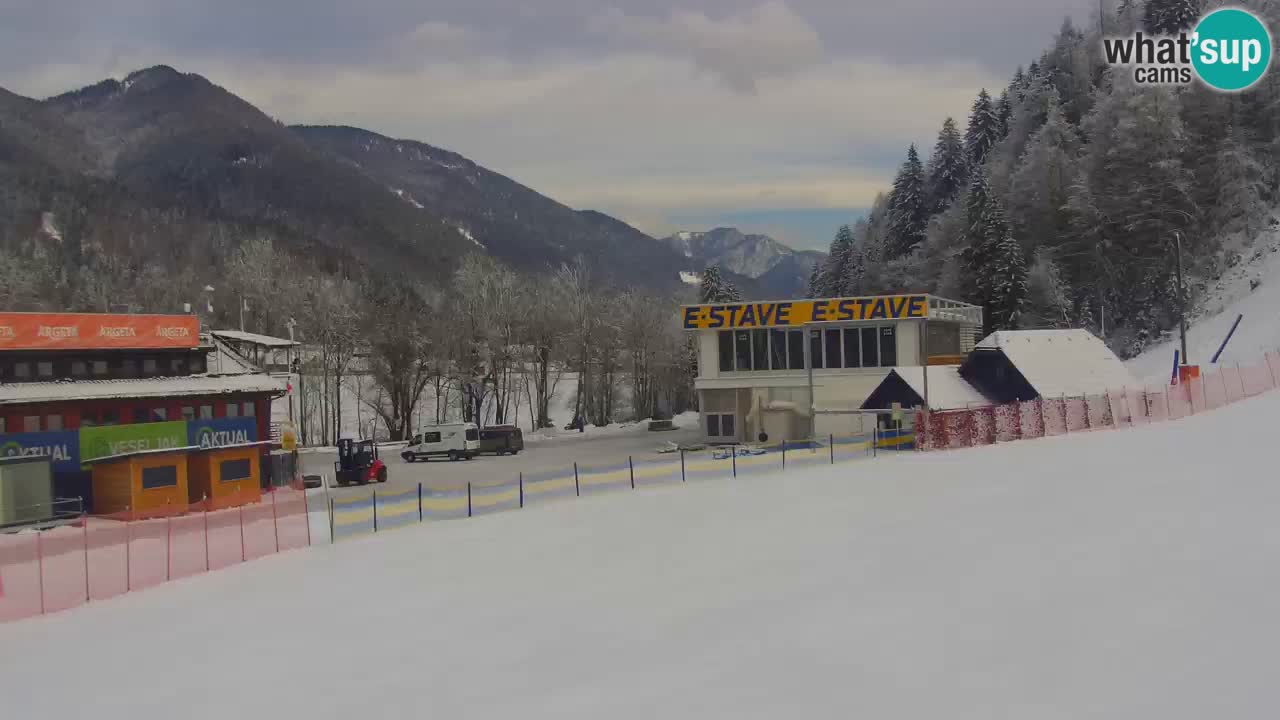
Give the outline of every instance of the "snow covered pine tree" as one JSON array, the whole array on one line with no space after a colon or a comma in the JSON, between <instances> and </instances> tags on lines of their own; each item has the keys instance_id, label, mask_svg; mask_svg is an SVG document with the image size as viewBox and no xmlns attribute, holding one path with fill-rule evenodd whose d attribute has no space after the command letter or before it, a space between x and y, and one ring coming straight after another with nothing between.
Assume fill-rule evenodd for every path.
<instances>
[{"instance_id":1,"label":"snow covered pine tree","mask_svg":"<svg viewBox=\"0 0 1280 720\"><path fill-rule=\"evenodd\" d=\"M924 171L914 143L909 148L906 160L898 173L889 202L888 250L891 258L901 257L909 254L924 240L929 218L929 209L926 202Z\"/></svg>"}]
</instances>

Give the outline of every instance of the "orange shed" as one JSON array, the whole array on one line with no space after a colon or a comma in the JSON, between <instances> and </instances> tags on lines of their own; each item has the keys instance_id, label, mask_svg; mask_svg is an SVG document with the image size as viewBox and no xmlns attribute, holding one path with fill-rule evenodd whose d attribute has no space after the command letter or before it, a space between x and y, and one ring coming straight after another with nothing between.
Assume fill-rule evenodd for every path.
<instances>
[{"instance_id":1,"label":"orange shed","mask_svg":"<svg viewBox=\"0 0 1280 720\"><path fill-rule=\"evenodd\" d=\"M170 450L145 452L100 459L92 462L92 476L95 512L102 514L131 511L135 513L148 514L187 507L188 499L188 447Z\"/></svg>"},{"instance_id":2,"label":"orange shed","mask_svg":"<svg viewBox=\"0 0 1280 720\"><path fill-rule=\"evenodd\" d=\"M210 449L191 453L188 462L188 474L189 502L196 503L208 498L212 508L232 507L257 502L261 499L261 449L255 445Z\"/></svg>"}]
</instances>

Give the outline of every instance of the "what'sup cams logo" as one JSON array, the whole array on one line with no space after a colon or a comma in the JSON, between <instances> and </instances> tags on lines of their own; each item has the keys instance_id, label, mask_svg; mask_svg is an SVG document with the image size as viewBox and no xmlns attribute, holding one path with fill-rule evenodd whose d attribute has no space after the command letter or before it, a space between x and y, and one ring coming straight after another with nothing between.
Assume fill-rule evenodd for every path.
<instances>
[{"instance_id":1,"label":"what'sup cams logo","mask_svg":"<svg viewBox=\"0 0 1280 720\"><path fill-rule=\"evenodd\" d=\"M1259 81L1268 69L1272 55L1272 38L1266 25L1253 13L1237 8L1224 8L1206 14L1191 31L1175 35L1155 36L1139 32L1130 37L1106 38L1103 43L1104 58L1109 65L1132 68L1135 83L1155 85L1190 85L1197 77L1210 88L1225 92L1244 91Z\"/></svg>"}]
</instances>

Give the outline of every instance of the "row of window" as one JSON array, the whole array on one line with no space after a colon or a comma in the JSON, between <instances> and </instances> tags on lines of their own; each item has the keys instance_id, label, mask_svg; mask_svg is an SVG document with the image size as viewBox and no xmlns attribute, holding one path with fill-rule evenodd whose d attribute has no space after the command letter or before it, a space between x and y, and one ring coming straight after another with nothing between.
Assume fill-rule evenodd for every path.
<instances>
[{"instance_id":1,"label":"row of window","mask_svg":"<svg viewBox=\"0 0 1280 720\"><path fill-rule=\"evenodd\" d=\"M19 360L0 364L0 377L12 382L43 381L58 379L100 379L175 376L205 373L207 360L202 356L189 357L184 355L171 357L124 358L113 360Z\"/></svg>"},{"instance_id":2,"label":"row of window","mask_svg":"<svg viewBox=\"0 0 1280 720\"><path fill-rule=\"evenodd\" d=\"M894 367L898 363L895 325L816 329L809 331L809 352L813 369ZM721 372L735 372L773 370L805 370L805 330L725 330L719 333L719 363Z\"/></svg>"},{"instance_id":3,"label":"row of window","mask_svg":"<svg viewBox=\"0 0 1280 720\"><path fill-rule=\"evenodd\" d=\"M141 474L142 489L158 489L177 486L178 482L177 466L172 465L150 467L143 468ZM252 476L250 460L246 459L222 460L219 465L219 477L221 482L236 482L248 479Z\"/></svg>"},{"instance_id":4,"label":"row of window","mask_svg":"<svg viewBox=\"0 0 1280 720\"><path fill-rule=\"evenodd\" d=\"M123 422L137 424L166 421L170 419L168 408L136 408L122 417L122 411L113 407L99 410L83 410L80 414L80 427L87 427L117 425ZM65 425L63 414L24 415L21 430L7 428L6 418L0 416L0 433L17 432L62 431ZM179 410L181 419L187 421L214 419L215 413L213 404L204 404L197 406L182 406ZM254 402L239 403L225 403L225 418L255 417Z\"/></svg>"}]
</instances>

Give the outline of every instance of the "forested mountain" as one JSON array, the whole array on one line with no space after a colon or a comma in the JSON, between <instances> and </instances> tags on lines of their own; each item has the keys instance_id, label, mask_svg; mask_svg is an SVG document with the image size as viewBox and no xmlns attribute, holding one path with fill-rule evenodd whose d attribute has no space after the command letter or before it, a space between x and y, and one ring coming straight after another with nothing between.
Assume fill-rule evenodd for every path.
<instances>
[{"instance_id":1,"label":"forested mountain","mask_svg":"<svg viewBox=\"0 0 1280 720\"><path fill-rule=\"evenodd\" d=\"M766 235L744 233L735 228L718 228L705 232L679 232L662 241L687 258L686 269L696 272L715 264L724 272L753 280L752 296L775 298L792 298L803 293L813 265L826 257L820 252L795 250Z\"/></svg>"},{"instance_id":2,"label":"forested mountain","mask_svg":"<svg viewBox=\"0 0 1280 720\"><path fill-rule=\"evenodd\" d=\"M651 285L674 287L678 281L679 258L655 239L616 219L594 211L576 211L450 151L407 140L394 140L359 128L298 126L291 129L313 148L332 155L397 196L405 205L424 210L443 220L454 233L517 268L554 269L582 254L604 260L596 268L626 285L627 278L643 278Z\"/></svg>"},{"instance_id":3,"label":"forested mountain","mask_svg":"<svg viewBox=\"0 0 1280 720\"><path fill-rule=\"evenodd\" d=\"M878 198L866 219L839 233L809 290L820 295L923 291L985 305L989 329L1082 326L1104 335L1118 352L1130 356L1176 325L1179 307L1175 248L1180 237L1187 269L1187 295L1192 303L1206 283L1239 260L1238 250L1262 227L1277 222L1271 213L1280 192L1280 73L1273 67L1258 85L1237 94L1219 93L1199 84L1186 87L1135 85L1128 69L1112 69L1102 60L1099 21L1086 29L1065 21L1052 46L1014 75L1005 89L979 91L964 130L948 117L931 149L910 148L891 188ZM1128 0L1100 20L1109 35L1181 31L1216 4L1190 0ZM1280 8L1266 0L1247 0L1240 4L1262 15L1272 27L1280 26Z\"/></svg>"},{"instance_id":4,"label":"forested mountain","mask_svg":"<svg viewBox=\"0 0 1280 720\"><path fill-rule=\"evenodd\" d=\"M179 311L185 302L229 310L244 296L272 306L270 282L287 288L286 270L361 282L374 275L411 285L447 283L465 255L487 253L521 271L546 272L582 256L598 282L668 291L678 288L684 258L656 240L607 215L574 211L450 152L348 128L288 128L205 78L160 65L39 102L0 89L0 305L8 309L55 309ZM277 317L263 331L284 332Z\"/></svg>"}]
</instances>

